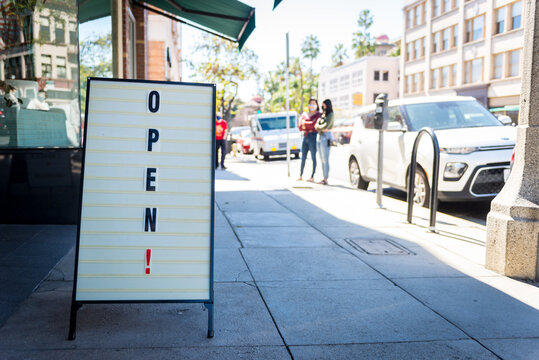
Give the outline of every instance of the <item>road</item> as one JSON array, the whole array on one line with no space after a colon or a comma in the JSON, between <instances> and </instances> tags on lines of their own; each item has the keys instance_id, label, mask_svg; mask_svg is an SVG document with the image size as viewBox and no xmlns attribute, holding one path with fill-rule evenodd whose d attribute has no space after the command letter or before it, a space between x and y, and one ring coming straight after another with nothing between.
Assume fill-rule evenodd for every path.
<instances>
[{"instance_id":1,"label":"road","mask_svg":"<svg viewBox=\"0 0 539 360\"><path fill-rule=\"evenodd\" d=\"M485 226L487 214L490 210L490 201L483 201L481 202L439 202L439 211L447 214L478 223ZM348 157L349 151L347 145L331 147L330 162L330 184L340 185L352 189L349 184L348 167ZM277 171L281 171L286 175L286 157L278 157L272 158L268 161L256 160L253 155L240 155L233 157L229 154L226 161L240 162L254 166L252 171L262 172L269 171L273 172ZM384 195L404 201L406 201L406 193L397 189L388 187L384 187ZM291 178L295 178L299 177L300 160L291 159L291 168L290 166ZM309 177L311 170L311 160L307 159L305 170L303 178L305 179ZM322 177L321 168L318 164L315 177L318 182ZM375 191L376 183L371 183L367 191Z\"/></svg>"}]
</instances>

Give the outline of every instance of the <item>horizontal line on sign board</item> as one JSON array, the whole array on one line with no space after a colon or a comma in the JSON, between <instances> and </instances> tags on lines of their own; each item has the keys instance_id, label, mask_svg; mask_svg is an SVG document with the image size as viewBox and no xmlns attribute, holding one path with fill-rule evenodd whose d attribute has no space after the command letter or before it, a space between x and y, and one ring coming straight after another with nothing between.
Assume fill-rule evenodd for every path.
<instances>
[{"instance_id":1,"label":"horizontal line on sign board","mask_svg":"<svg viewBox=\"0 0 539 360\"><path fill-rule=\"evenodd\" d=\"M100 98L94 97L90 100L97 101L106 101L119 102L142 103L146 103L146 99L121 98ZM201 106L212 106L212 102L203 102L205 103L197 102L175 101L161 101L161 104L170 105L178 105Z\"/></svg>"},{"instance_id":2,"label":"horizontal line on sign board","mask_svg":"<svg viewBox=\"0 0 539 360\"><path fill-rule=\"evenodd\" d=\"M149 275L143 274L138 275L130 274L78 274L78 277L85 278L209 278L209 275L199 274L187 275L177 274L163 274L157 275L147 274Z\"/></svg>"},{"instance_id":3,"label":"horizontal line on sign board","mask_svg":"<svg viewBox=\"0 0 539 360\"><path fill-rule=\"evenodd\" d=\"M118 177L96 176L85 176L84 179L101 180L108 180L131 181L140 181L145 179L142 177ZM159 178L159 182L170 182L191 183L195 184L200 183L210 183L210 180L206 179L181 179L163 178Z\"/></svg>"},{"instance_id":4,"label":"horizontal line on sign board","mask_svg":"<svg viewBox=\"0 0 539 360\"><path fill-rule=\"evenodd\" d=\"M149 248L149 246L136 246L132 245L128 246L106 245L80 245L80 249L113 249L136 250L145 250ZM191 251L200 250L208 250L211 248L207 247L202 246L198 247L192 246L193 247L185 246L156 246L152 245L150 249L157 250L193 250Z\"/></svg>"},{"instance_id":5,"label":"horizontal line on sign board","mask_svg":"<svg viewBox=\"0 0 539 360\"><path fill-rule=\"evenodd\" d=\"M135 293L140 292L157 292L155 293L164 292L184 292L199 293L203 293L208 292L209 289L176 289L172 288L168 289L150 288L129 288L131 289L125 288L120 289L114 288L77 288L77 292L86 293L99 293L122 292L127 292L127 293L131 292Z\"/></svg>"},{"instance_id":6,"label":"horizontal line on sign board","mask_svg":"<svg viewBox=\"0 0 539 360\"><path fill-rule=\"evenodd\" d=\"M142 90L146 91L157 90L167 92L188 93L195 94L193 93L199 94L203 94L212 95L212 90L208 87L207 89L203 89L191 87L188 89L175 89L171 87L173 86L167 87L151 87L147 84L143 84L143 86L137 86L117 85L101 84L97 84L93 83L91 86L92 89L115 89L138 90Z\"/></svg>"},{"instance_id":7,"label":"horizontal line on sign board","mask_svg":"<svg viewBox=\"0 0 539 360\"><path fill-rule=\"evenodd\" d=\"M80 234L89 235L97 235L101 234L116 235L131 235L154 236L172 236L193 237L206 237L210 235L209 233L193 233L171 232L125 232L103 231L81 231Z\"/></svg>"},{"instance_id":8,"label":"horizontal line on sign board","mask_svg":"<svg viewBox=\"0 0 539 360\"><path fill-rule=\"evenodd\" d=\"M210 209L210 206L196 205L167 205L145 204L121 204L113 203L109 204L97 203L84 203L83 206L88 207L110 207L133 208L137 208L156 207L163 208L186 209Z\"/></svg>"},{"instance_id":9,"label":"horizontal line on sign board","mask_svg":"<svg viewBox=\"0 0 539 360\"><path fill-rule=\"evenodd\" d=\"M86 152L89 153L96 153L119 154L132 154L145 155L147 154L153 156L163 155L164 156L171 156L192 157L210 157L212 154L191 153L179 152L172 152L150 151L145 151L123 150L111 150L91 149L87 149Z\"/></svg>"},{"instance_id":10,"label":"horizontal line on sign board","mask_svg":"<svg viewBox=\"0 0 539 360\"><path fill-rule=\"evenodd\" d=\"M87 136L87 139L100 140L126 141L140 141L145 142L148 140L143 137L122 137L100 136ZM160 139L159 142L169 143L188 144L211 144L211 141L205 140L195 140L173 139Z\"/></svg>"},{"instance_id":11,"label":"horizontal line on sign board","mask_svg":"<svg viewBox=\"0 0 539 360\"><path fill-rule=\"evenodd\" d=\"M207 196L212 195L208 193L194 192L171 192L153 191L137 190L139 191L133 190L112 190L90 189L84 189L84 193L91 193L114 194L129 194L152 195L174 195L197 196L203 197Z\"/></svg>"},{"instance_id":12,"label":"horizontal line on sign board","mask_svg":"<svg viewBox=\"0 0 539 360\"><path fill-rule=\"evenodd\" d=\"M167 117L187 119L194 119L192 118L201 119L210 119L210 116L206 115L193 115L195 114L187 115L183 115L175 113L171 114L159 113L133 112L124 111L106 110L100 110L92 109L87 111L90 114L122 115L137 116L152 116L152 118L156 119L160 117ZM137 126L127 126L130 124L115 124L112 126L127 127L139 127ZM212 130L209 128L186 128L193 130ZM173 128L166 126L158 126L156 127L168 129ZM93 127L97 124L92 123ZM185 127L180 129L186 129ZM147 127L147 125L143 127Z\"/></svg>"},{"instance_id":13,"label":"horizontal line on sign board","mask_svg":"<svg viewBox=\"0 0 539 360\"><path fill-rule=\"evenodd\" d=\"M139 260L122 260L118 259L106 260L100 259L96 260L92 260L88 259L82 260L79 257L79 263L96 263L109 264L107 263L116 264L139 264L142 262ZM209 261L205 260L152 260L152 263L167 264L209 264Z\"/></svg>"},{"instance_id":14,"label":"horizontal line on sign board","mask_svg":"<svg viewBox=\"0 0 539 360\"><path fill-rule=\"evenodd\" d=\"M208 223L211 221L208 219L184 219L164 218L159 218L158 222L168 222L191 223ZM104 218L86 217L82 217L82 220L95 221L140 221L141 219L140 217L126 218Z\"/></svg>"},{"instance_id":15,"label":"horizontal line on sign board","mask_svg":"<svg viewBox=\"0 0 539 360\"><path fill-rule=\"evenodd\" d=\"M180 169L203 170L210 170L212 167L204 166L191 166L173 165L151 164L138 164L116 163L86 163L85 165L86 167L91 166L117 167L140 167L149 168L147 167L154 168L167 168Z\"/></svg>"}]
</instances>

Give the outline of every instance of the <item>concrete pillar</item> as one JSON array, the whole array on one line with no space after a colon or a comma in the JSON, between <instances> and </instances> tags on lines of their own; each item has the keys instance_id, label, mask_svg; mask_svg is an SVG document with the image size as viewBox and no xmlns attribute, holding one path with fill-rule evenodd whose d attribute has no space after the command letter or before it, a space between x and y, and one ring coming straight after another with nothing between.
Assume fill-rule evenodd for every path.
<instances>
[{"instance_id":1,"label":"concrete pillar","mask_svg":"<svg viewBox=\"0 0 539 360\"><path fill-rule=\"evenodd\" d=\"M110 0L111 2L112 42L112 47L113 77L116 78L123 78L123 45L122 36L123 32L122 25L123 24L122 17L122 0Z\"/></svg>"},{"instance_id":2,"label":"concrete pillar","mask_svg":"<svg viewBox=\"0 0 539 360\"><path fill-rule=\"evenodd\" d=\"M539 280L539 140L539 8L536 0L526 0L524 16L525 36L522 58L522 88L520 100L520 108L519 123L517 127L517 139L515 163L510 178L501 192L493 201L487 219L486 267L499 273L507 276L524 279Z\"/></svg>"}]
</instances>

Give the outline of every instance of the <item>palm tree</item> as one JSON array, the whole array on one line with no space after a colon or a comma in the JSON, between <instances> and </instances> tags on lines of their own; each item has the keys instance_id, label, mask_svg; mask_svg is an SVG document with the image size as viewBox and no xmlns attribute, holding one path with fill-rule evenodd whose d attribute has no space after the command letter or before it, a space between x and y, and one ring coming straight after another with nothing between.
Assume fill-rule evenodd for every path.
<instances>
[{"instance_id":1,"label":"palm tree","mask_svg":"<svg viewBox=\"0 0 539 360\"><path fill-rule=\"evenodd\" d=\"M368 31L373 23L373 17L368 9L361 11L357 23L359 28L358 31L353 34L352 44L352 48L355 52L356 59L373 53L376 47L370 34Z\"/></svg>"},{"instance_id":2,"label":"palm tree","mask_svg":"<svg viewBox=\"0 0 539 360\"><path fill-rule=\"evenodd\" d=\"M333 66L335 67L343 65L344 61L344 60L348 59L347 49L346 49L342 43L338 43L340 44L335 45L333 55L332 53L332 58Z\"/></svg>"},{"instance_id":3,"label":"palm tree","mask_svg":"<svg viewBox=\"0 0 539 360\"><path fill-rule=\"evenodd\" d=\"M303 42L301 50L303 57L310 60L310 72L309 79L310 77L309 90L309 98L313 97L312 96L313 76L313 71L312 64L314 59L316 59L320 52L320 42L316 35L311 34L307 36Z\"/></svg>"}]
</instances>

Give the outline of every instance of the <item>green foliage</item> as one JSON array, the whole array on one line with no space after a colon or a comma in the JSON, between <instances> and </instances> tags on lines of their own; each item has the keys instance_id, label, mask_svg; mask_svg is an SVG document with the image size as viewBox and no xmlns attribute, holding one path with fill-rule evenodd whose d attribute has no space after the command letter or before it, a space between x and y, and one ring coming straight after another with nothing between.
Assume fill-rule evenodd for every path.
<instances>
[{"instance_id":1,"label":"green foliage","mask_svg":"<svg viewBox=\"0 0 539 360\"><path fill-rule=\"evenodd\" d=\"M301 51L303 58L310 60L309 82L309 86L308 90L309 94L308 98L312 97L314 83L313 80L313 73L312 66L313 60L317 58L320 52L320 40L314 35L312 34L307 36L304 40L302 44Z\"/></svg>"},{"instance_id":2,"label":"green foliage","mask_svg":"<svg viewBox=\"0 0 539 360\"><path fill-rule=\"evenodd\" d=\"M359 28L358 31L353 34L352 44L352 48L354 51L355 57L358 58L368 55L373 54L375 50L375 45L370 33L369 34L369 29L373 23L373 17L370 13L370 10L366 9L361 11L357 23Z\"/></svg>"},{"instance_id":3,"label":"green foliage","mask_svg":"<svg viewBox=\"0 0 539 360\"><path fill-rule=\"evenodd\" d=\"M208 34L203 34L203 40L194 48L194 53L200 57L201 61L187 61L188 65L194 72L196 81L208 82L216 84L217 91L216 100L217 111L221 111L223 118L229 121L234 113L236 107L234 105L237 100L238 89L240 82L249 79L259 80L259 75L257 65L258 57L253 51L245 47L240 52L236 43Z\"/></svg>"},{"instance_id":4,"label":"green foliage","mask_svg":"<svg viewBox=\"0 0 539 360\"><path fill-rule=\"evenodd\" d=\"M86 81L88 77L112 77L113 72L112 65L112 37L110 33L99 36L94 34L91 38L81 42L79 46L80 68L81 111L84 113L87 86Z\"/></svg>"},{"instance_id":5,"label":"green foliage","mask_svg":"<svg viewBox=\"0 0 539 360\"><path fill-rule=\"evenodd\" d=\"M318 88L318 76L310 73L305 74L303 67L299 58L291 58L290 64L289 79L290 111L291 110L301 113L305 110L304 105L308 103L309 98L312 97L309 92L311 88L311 84L306 84L305 77L312 77L312 88ZM286 110L286 64L283 62L278 65L277 69L268 73L264 80L265 100L263 112L277 112Z\"/></svg>"},{"instance_id":6,"label":"green foliage","mask_svg":"<svg viewBox=\"0 0 539 360\"><path fill-rule=\"evenodd\" d=\"M400 57L401 53L401 46L399 45L396 49L391 52L390 56L395 57Z\"/></svg>"},{"instance_id":7,"label":"green foliage","mask_svg":"<svg viewBox=\"0 0 539 360\"><path fill-rule=\"evenodd\" d=\"M344 61L348 59L347 49L346 49L342 43L338 43L340 44L335 45L333 54L332 55L332 65L335 67L343 65Z\"/></svg>"}]
</instances>

